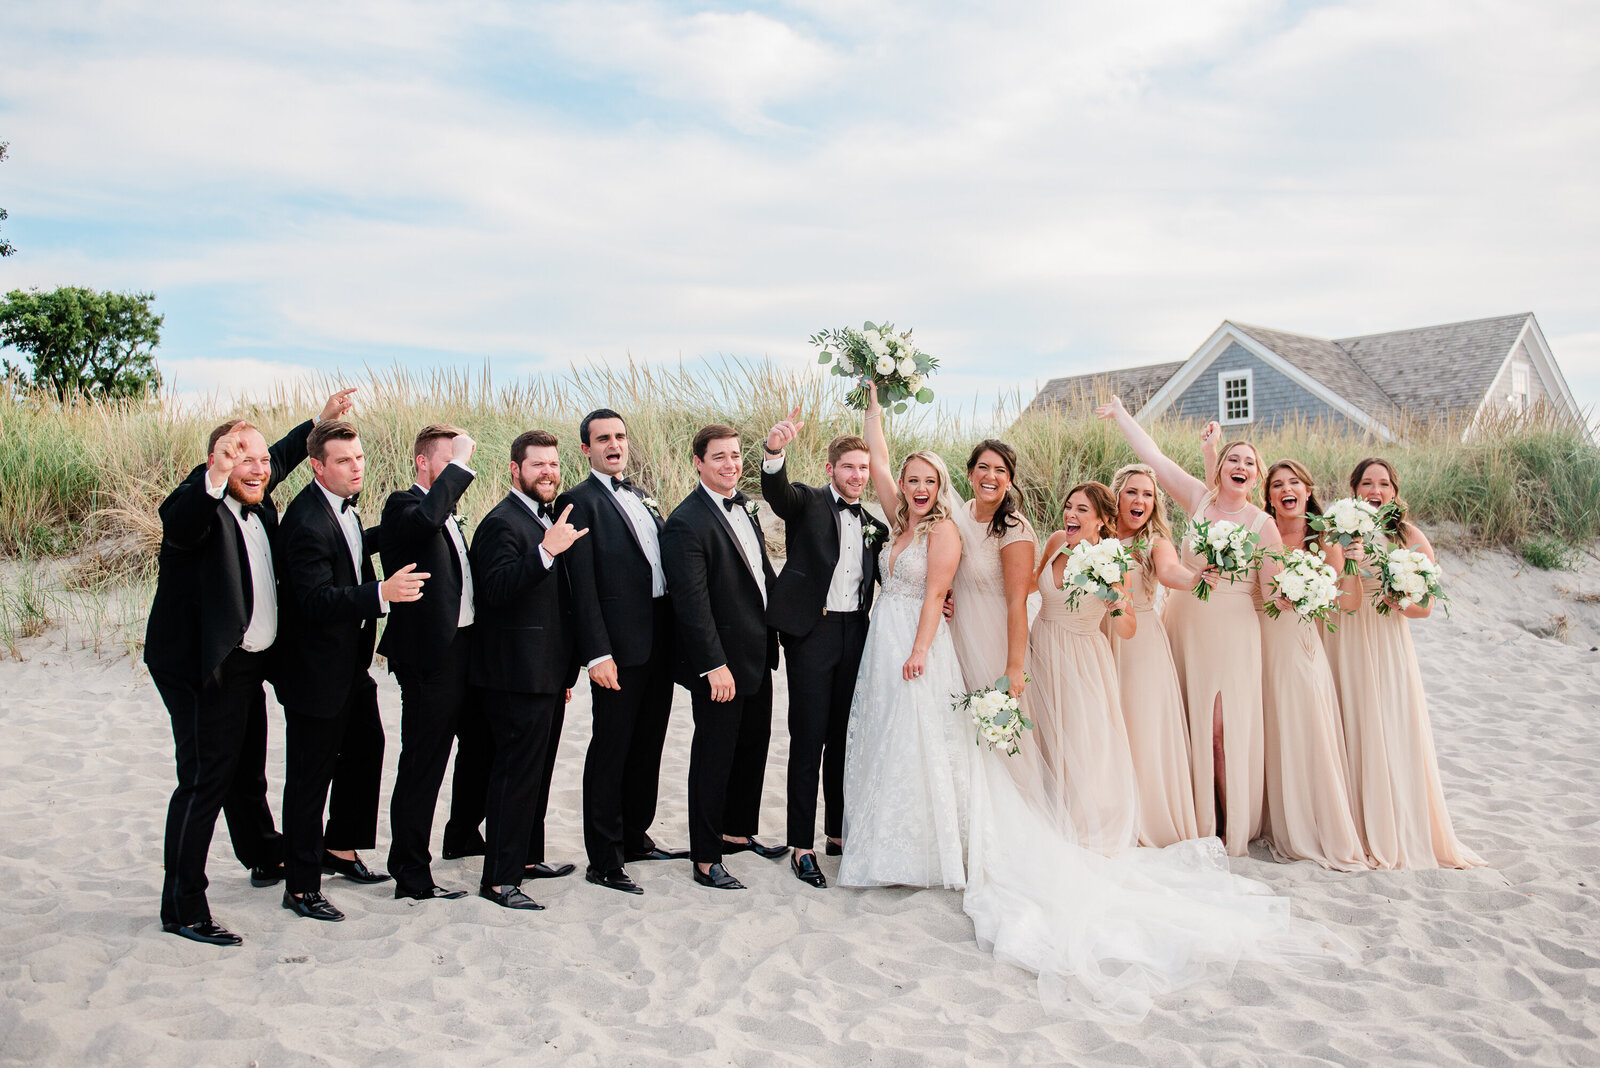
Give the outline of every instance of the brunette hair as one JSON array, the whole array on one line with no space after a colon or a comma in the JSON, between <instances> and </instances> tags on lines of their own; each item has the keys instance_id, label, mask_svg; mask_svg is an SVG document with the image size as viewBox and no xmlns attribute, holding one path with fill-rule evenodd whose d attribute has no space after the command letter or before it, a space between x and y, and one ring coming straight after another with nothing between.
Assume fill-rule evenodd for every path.
<instances>
[{"instance_id":1,"label":"brunette hair","mask_svg":"<svg viewBox=\"0 0 1600 1068\"><path fill-rule=\"evenodd\" d=\"M1063 498L1063 511L1073 495L1082 492L1096 512L1100 519L1101 537L1116 537L1117 500L1109 487L1102 483L1091 480L1072 487Z\"/></svg>"},{"instance_id":2,"label":"brunette hair","mask_svg":"<svg viewBox=\"0 0 1600 1068\"><path fill-rule=\"evenodd\" d=\"M702 428L693 438L693 453L695 458L704 460L707 449L710 443L717 440L730 439L739 439L739 432L732 427L722 424L712 424Z\"/></svg>"},{"instance_id":3,"label":"brunette hair","mask_svg":"<svg viewBox=\"0 0 1600 1068\"><path fill-rule=\"evenodd\" d=\"M1277 516L1270 491L1266 488L1277 470L1285 469L1299 479L1307 487L1306 506L1305 512L1307 517L1322 515L1322 509L1316 498L1316 484L1306 467L1295 459L1283 458L1271 465L1262 480L1265 502L1264 509L1269 516L1276 520ZM1303 544L1323 543L1324 535L1312 529L1308 522Z\"/></svg>"},{"instance_id":4,"label":"brunette hair","mask_svg":"<svg viewBox=\"0 0 1600 1068\"><path fill-rule=\"evenodd\" d=\"M224 436L233 432L255 431L259 432L259 428L245 420L239 419L228 421L220 424L211 431L208 438L207 453L208 459L215 451L217 442Z\"/></svg>"},{"instance_id":5,"label":"brunette hair","mask_svg":"<svg viewBox=\"0 0 1600 1068\"><path fill-rule=\"evenodd\" d=\"M858 435L848 434L843 434L836 437L830 442L827 452L827 463L832 464L837 464L844 453L854 451L861 451L866 452L870 455L870 448L865 439Z\"/></svg>"},{"instance_id":6,"label":"brunette hair","mask_svg":"<svg viewBox=\"0 0 1600 1068\"><path fill-rule=\"evenodd\" d=\"M1357 488L1367 469L1374 465L1381 465L1387 471L1395 492L1393 502L1398 510L1385 525L1384 533L1391 536L1400 536L1404 527L1410 525L1408 517L1409 507L1401 496L1401 485L1394 467L1388 460L1380 457L1367 457L1358 462L1350 475L1349 484L1352 496L1357 495Z\"/></svg>"},{"instance_id":7,"label":"brunette hair","mask_svg":"<svg viewBox=\"0 0 1600 1068\"><path fill-rule=\"evenodd\" d=\"M585 445L590 444L590 426L593 421L604 419L615 419L623 422L626 432L626 422L620 414L608 408L601 408L590 412L580 423L579 430L580 442Z\"/></svg>"},{"instance_id":8,"label":"brunette hair","mask_svg":"<svg viewBox=\"0 0 1600 1068\"><path fill-rule=\"evenodd\" d=\"M450 439L464 433L461 429L450 424L435 423L425 426L417 435L414 441L411 454L413 458L428 452L432 444L437 441Z\"/></svg>"},{"instance_id":9,"label":"brunette hair","mask_svg":"<svg viewBox=\"0 0 1600 1068\"><path fill-rule=\"evenodd\" d=\"M1115 472L1111 486L1113 502L1112 524L1115 528L1120 515L1120 497L1130 478L1136 475L1142 475L1150 479L1154 488L1154 503L1151 511L1147 516L1141 531L1147 535L1145 548L1132 554L1139 561L1143 575L1148 579L1154 575L1154 537L1159 536L1170 542L1174 541L1164 493L1153 469L1148 464L1134 463L1122 467Z\"/></svg>"},{"instance_id":10,"label":"brunette hair","mask_svg":"<svg viewBox=\"0 0 1600 1068\"><path fill-rule=\"evenodd\" d=\"M511 443L510 454L511 462L519 466L526 458L527 451L533 447L559 447L558 438L552 433L539 429L524 431Z\"/></svg>"},{"instance_id":11,"label":"brunette hair","mask_svg":"<svg viewBox=\"0 0 1600 1068\"><path fill-rule=\"evenodd\" d=\"M319 422L310 432L307 438L306 447L308 456L319 461L325 460L327 442L336 440L341 441L354 440L359 437L354 425L347 421L334 419Z\"/></svg>"},{"instance_id":12,"label":"brunette hair","mask_svg":"<svg viewBox=\"0 0 1600 1068\"><path fill-rule=\"evenodd\" d=\"M992 452L999 456L1006 469L1011 484L998 505L989 523L988 536L1003 538L1008 530L1021 522L1020 511L1020 492L1016 489L1017 467L1017 455L1012 445L996 439L984 439L975 445L969 456L966 467L969 480L977 463L985 452Z\"/></svg>"}]
</instances>

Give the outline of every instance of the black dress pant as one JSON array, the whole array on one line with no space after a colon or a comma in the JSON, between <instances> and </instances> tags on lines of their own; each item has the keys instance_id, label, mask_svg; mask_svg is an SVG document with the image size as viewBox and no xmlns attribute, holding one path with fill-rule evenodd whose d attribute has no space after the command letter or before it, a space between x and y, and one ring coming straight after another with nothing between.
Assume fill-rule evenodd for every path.
<instances>
[{"instance_id":1,"label":"black dress pant","mask_svg":"<svg viewBox=\"0 0 1600 1068\"><path fill-rule=\"evenodd\" d=\"M825 807L825 834L836 839L842 837L844 756L850 710L868 626L866 612L834 613L824 613L815 627L804 637L783 639L789 692L788 723L790 742L787 782L787 842L796 849L814 848L819 770Z\"/></svg>"},{"instance_id":2,"label":"black dress pant","mask_svg":"<svg viewBox=\"0 0 1600 1068\"><path fill-rule=\"evenodd\" d=\"M211 917L205 894L208 884L205 865L219 810L225 815L235 855L246 868L275 866L284 860L284 847L267 800L266 760L267 724L264 687L265 655L236 648L223 662L215 676L200 685L160 671L151 676L169 712L174 737L177 786L169 802L165 832L161 918L164 923L194 924Z\"/></svg>"},{"instance_id":3,"label":"black dress pant","mask_svg":"<svg viewBox=\"0 0 1600 1068\"><path fill-rule=\"evenodd\" d=\"M425 891L434 885L429 846L437 802L462 708L468 699L467 675L472 627L459 628L452 642L438 653L423 677L410 667L394 666L402 696L402 746L391 802L391 845L387 866L399 889Z\"/></svg>"},{"instance_id":4,"label":"black dress pant","mask_svg":"<svg viewBox=\"0 0 1600 1068\"><path fill-rule=\"evenodd\" d=\"M473 855L482 852L484 842L480 828L485 819L488 783L493 754L493 738L480 702L469 693L462 707L456 725L456 752L452 777L450 812L443 835L444 853L455 855Z\"/></svg>"},{"instance_id":5,"label":"black dress pant","mask_svg":"<svg viewBox=\"0 0 1600 1068\"><path fill-rule=\"evenodd\" d=\"M648 832L657 808L661 757L669 722L674 682L673 614L668 596L653 601L652 654L646 663L618 669L619 691L592 684L593 729L583 771L584 835L588 864L602 872L623 866L626 851L646 851L654 846Z\"/></svg>"},{"instance_id":6,"label":"black dress pant","mask_svg":"<svg viewBox=\"0 0 1600 1068\"><path fill-rule=\"evenodd\" d=\"M385 735L379 714L375 684L365 669L353 681L344 703L330 714L314 715L301 708L286 708L286 778L283 806L283 825L286 850L286 888L293 894L320 891L323 850L370 850L375 844Z\"/></svg>"},{"instance_id":7,"label":"black dress pant","mask_svg":"<svg viewBox=\"0 0 1600 1068\"><path fill-rule=\"evenodd\" d=\"M558 754L565 713L565 692L551 714L538 792L534 799L534 817L530 831L525 863L529 865L545 862L545 823L552 780Z\"/></svg>"},{"instance_id":8,"label":"black dress pant","mask_svg":"<svg viewBox=\"0 0 1600 1068\"><path fill-rule=\"evenodd\" d=\"M481 886L486 887L518 886L523 882L535 822L541 822L540 797L548 798L547 772L552 720L563 710L564 694L526 694L497 690L477 689L493 738L494 749L487 794L486 849Z\"/></svg>"},{"instance_id":9,"label":"black dress pant","mask_svg":"<svg viewBox=\"0 0 1600 1068\"><path fill-rule=\"evenodd\" d=\"M724 846L723 834L739 837L757 834L762 790L771 725L772 698L771 671L762 670L758 689L749 693L736 692L734 698L724 703L711 700L709 684L702 677L691 689L694 724L688 783L688 809L691 857L697 863L720 863Z\"/></svg>"}]
</instances>

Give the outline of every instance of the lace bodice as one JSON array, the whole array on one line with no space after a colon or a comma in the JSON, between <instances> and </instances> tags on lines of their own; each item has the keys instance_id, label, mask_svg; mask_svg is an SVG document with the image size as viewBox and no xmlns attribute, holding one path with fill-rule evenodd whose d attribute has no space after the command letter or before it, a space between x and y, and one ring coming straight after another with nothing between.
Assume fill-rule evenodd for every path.
<instances>
[{"instance_id":1,"label":"lace bodice","mask_svg":"<svg viewBox=\"0 0 1600 1068\"><path fill-rule=\"evenodd\" d=\"M881 550L879 563L880 573L886 576L882 588L882 595L909 597L919 602L924 598L927 580L927 539L925 534L918 533L914 535L911 543L895 558L893 539L888 540ZM893 560L893 572L889 569Z\"/></svg>"}]
</instances>

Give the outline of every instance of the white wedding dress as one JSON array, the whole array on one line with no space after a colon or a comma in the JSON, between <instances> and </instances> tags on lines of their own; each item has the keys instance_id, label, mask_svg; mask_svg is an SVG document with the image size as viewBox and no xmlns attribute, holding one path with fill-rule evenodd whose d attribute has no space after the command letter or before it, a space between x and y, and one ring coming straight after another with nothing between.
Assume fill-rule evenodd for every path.
<instances>
[{"instance_id":1,"label":"white wedding dress","mask_svg":"<svg viewBox=\"0 0 1600 1068\"><path fill-rule=\"evenodd\" d=\"M1034 763L1028 741L1017 758L976 745L967 714L952 708L952 697L965 689L948 631L941 620L922 679L906 682L899 673L914 641L926 577L926 541L918 537L889 568L889 545L879 563L887 577L871 621L851 711L845 763L845 850L838 881L843 886L895 885L964 887L964 905L980 945L999 959L1037 973L1041 1000L1055 1012L1087 1018L1139 1019L1156 998L1207 975L1226 974L1238 960L1328 962L1341 947L1313 925L1291 924L1288 899L1272 896L1263 884L1231 874L1221 842L1213 837L1156 849L1129 849L1107 857L1079 847L1063 802Z\"/></svg>"}]
</instances>

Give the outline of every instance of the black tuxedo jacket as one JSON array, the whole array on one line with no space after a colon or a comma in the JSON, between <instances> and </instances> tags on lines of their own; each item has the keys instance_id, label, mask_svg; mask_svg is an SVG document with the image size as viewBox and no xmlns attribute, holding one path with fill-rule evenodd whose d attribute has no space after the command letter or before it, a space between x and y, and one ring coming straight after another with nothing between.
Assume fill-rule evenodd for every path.
<instances>
[{"instance_id":1,"label":"black tuxedo jacket","mask_svg":"<svg viewBox=\"0 0 1600 1068\"><path fill-rule=\"evenodd\" d=\"M417 485L391 494L384 505L380 527L380 557L385 575L391 575L410 563L429 575L420 601L392 604L377 651L387 657L391 672L397 667L423 678L432 675L440 651L454 639L459 621L463 579L459 556L445 526L459 498L475 476L457 464L449 464L425 493Z\"/></svg>"},{"instance_id":2,"label":"black tuxedo jacket","mask_svg":"<svg viewBox=\"0 0 1600 1068\"><path fill-rule=\"evenodd\" d=\"M565 564L569 551L554 558L554 567L546 568L539 547L546 531L525 504L509 492L478 525L469 554L474 576L476 617L468 680L479 687L519 693L551 694L563 692L575 683L579 665L574 649L570 590Z\"/></svg>"},{"instance_id":3,"label":"black tuxedo jacket","mask_svg":"<svg viewBox=\"0 0 1600 1068\"><path fill-rule=\"evenodd\" d=\"M280 526L275 554L279 593L280 625L273 681L281 703L310 716L332 718L343 706L354 683L361 678L374 685L367 671L372 659L376 621L382 613L378 582L370 558L371 548L364 543L359 574L355 571L344 532L318 483L312 481L289 503Z\"/></svg>"},{"instance_id":4,"label":"black tuxedo jacket","mask_svg":"<svg viewBox=\"0 0 1600 1068\"><path fill-rule=\"evenodd\" d=\"M831 489L789 482L786 465L775 473L761 472L762 496L784 522L787 560L769 594L768 623L784 635L804 638L820 620L840 554L841 522ZM863 575L859 610L869 610L879 578L878 549L884 544L889 530L863 507L861 511Z\"/></svg>"},{"instance_id":5,"label":"black tuxedo jacket","mask_svg":"<svg viewBox=\"0 0 1600 1068\"><path fill-rule=\"evenodd\" d=\"M159 509L163 529L157 585L148 620L144 661L152 670L170 673L198 685L214 675L224 659L241 641L253 610L253 588L248 576L248 560L243 535L225 501L208 496L205 484L206 467L202 464L191 472L165 499ZM271 473L260 516L277 556L278 513L270 494L306 456L306 439L313 425L309 420L291 430L269 449ZM279 641L284 630L280 613Z\"/></svg>"},{"instance_id":6,"label":"black tuxedo jacket","mask_svg":"<svg viewBox=\"0 0 1600 1068\"><path fill-rule=\"evenodd\" d=\"M769 597L775 582L758 521L739 506L727 511L698 486L673 512L662 531L662 554L677 620L678 682L688 688L704 685L703 674L725 664L732 672L737 692L748 693L759 686L761 673L776 668L778 656L777 634L768 627L760 590L735 538L732 523L754 524Z\"/></svg>"},{"instance_id":7,"label":"black tuxedo jacket","mask_svg":"<svg viewBox=\"0 0 1600 1068\"><path fill-rule=\"evenodd\" d=\"M651 660L653 640L652 576L650 564L633 526L609 487L601 484L589 473L581 481L562 494L553 504L557 516L570 504L573 510L567 521L576 528L590 531L562 555L571 584L578 661L584 665L609 654L620 668L640 665ZM659 536L664 524L659 517L655 520Z\"/></svg>"}]
</instances>

